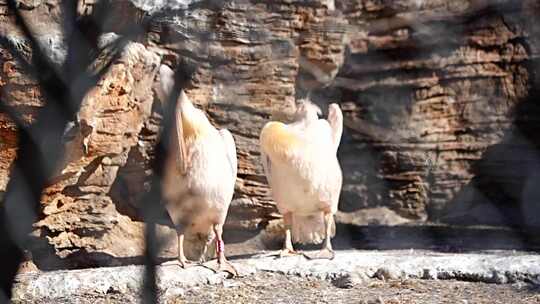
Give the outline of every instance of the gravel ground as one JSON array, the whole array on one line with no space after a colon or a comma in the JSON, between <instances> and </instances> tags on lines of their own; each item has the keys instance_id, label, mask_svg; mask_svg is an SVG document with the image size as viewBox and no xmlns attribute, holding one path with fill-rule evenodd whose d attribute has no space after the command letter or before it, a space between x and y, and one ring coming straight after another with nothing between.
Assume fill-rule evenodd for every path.
<instances>
[{"instance_id":1,"label":"gravel ground","mask_svg":"<svg viewBox=\"0 0 540 304\"><path fill-rule=\"evenodd\" d=\"M273 273L262 272L255 275L226 281L218 285L203 285L176 290L177 296L169 298L166 303L234 303L238 304L245 303L322 303L417 304L444 304L471 304L475 303L506 304L527 304L540 303L540 290L531 285L523 283L509 284L493 284L466 282L450 280L421 280L413 279L384 281L375 279L369 279L348 288L340 288L334 283L325 280ZM35 302L38 303L137 303L141 300L133 295L106 294L108 295L80 295L68 299L64 298Z\"/></svg>"},{"instance_id":2,"label":"gravel ground","mask_svg":"<svg viewBox=\"0 0 540 304\"><path fill-rule=\"evenodd\" d=\"M254 277L238 280L222 286L207 286L186 291L183 297L179 298L176 303L317 303L372 303L401 304L424 303L499 303L503 304L516 303L540 303L540 292L532 290L530 286L524 285L501 285L453 281L415 280L393 280L389 281L369 280L349 288L339 288L327 281L303 278L270 273L264 273Z\"/></svg>"},{"instance_id":3,"label":"gravel ground","mask_svg":"<svg viewBox=\"0 0 540 304\"><path fill-rule=\"evenodd\" d=\"M529 286L501 285L452 281L412 280L396 280L392 281L370 280L350 288L338 288L329 282L282 275L265 273L255 277L237 281L227 286L207 286L203 288L190 290L186 292L183 298L179 299L177 303L325 303L385 303L390 304L423 303L540 303L540 293L532 291Z\"/></svg>"}]
</instances>

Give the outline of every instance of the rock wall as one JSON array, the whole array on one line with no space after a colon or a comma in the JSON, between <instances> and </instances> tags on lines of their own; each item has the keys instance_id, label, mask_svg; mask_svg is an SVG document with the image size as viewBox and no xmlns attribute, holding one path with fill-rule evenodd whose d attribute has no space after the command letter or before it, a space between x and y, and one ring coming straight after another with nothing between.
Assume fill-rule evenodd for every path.
<instances>
[{"instance_id":1,"label":"rock wall","mask_svg":"<svg viewBox=\"0 0 540 304\"><path fill-rule=\"evenodd\" d=\"M364 24L372 30L366 35L351 39L349 55L331 87L347 113L348 139L341 150L342 163L346 171L345 202L358 207L386 205L403 216L423 219L428 215L437 218L475 175L472 166L484 157L485 149L502 141L515 120L514 109L527 96L531 83L530 63L538 57L538 45L529 38L533 30L522 14L528 9L525 2L497 1L493 2L477 1L396 1L389 5L372 2L342 1L338 6L352 24Z\"/></svg>"},{"instance_id":2,"label":"rock wall","mask_svg":"<svg viewBox=\"0 0 540 304\"><path fill-rule=\"evenodd\" d=\"M172 1L150 5L144 1L124 0L110 2L110 17L103 23L106 30L120 35L151 15L151 31L141 40L128 46L123 55L94 90L86 97L80 112L66 134L66 156L52 184L44 193L40 220L35 226L42 254L92 264L108 263L110 257L133 257L141 254L142 240L141 208L137 204L146 187L161 118L161 106L154 97L156 71L161 63L176 67L181 59L197 63L198 70L186 94L207 112L214 125L230 129L236 139L239 167L235 196L227 221L227 229L257 230L279 216L274 206L259 162L258 137L261 128L270 117L286 119L294 107L295 98L307 95L325 110L328 103L339 102L345 114L345 132L339 154L345 178L340 209L348 215L367 208L383 207L404 218L423 221L466 212L476 205L482 188L512 184L507 175L488 174L490 183L477 183L475 177L484 176L488 166L493 173L517 164L486 158L486 150L506 141L518 120L529 129L534 128L537 119L516 114L516 109L526 101L535 78L532 68L538 57L538 26L530 22L540 11L535 1L408 1L343 0L339 1ZM35 111L43 102L35 82L22 71L8 51L0 47L0 99L20 109L29 124ZM61 16L56 1L32 1L33 5L22 5L23 15L31 17L42 37L50 54L60 63L63 55L62 35L57 28ZM0 113L0 188L4 188L9 177L9 166L16 153L16 128L6 115ZM16 30L4 4L0 0L0 34L18 41L23 51L28 49ZM95 1L80 1L81 11L90 15ZM510 141L510 148L520 151L521 144ZM510 205L519 203L522 198L516 196Z\"/></svg>"}]
</instances>

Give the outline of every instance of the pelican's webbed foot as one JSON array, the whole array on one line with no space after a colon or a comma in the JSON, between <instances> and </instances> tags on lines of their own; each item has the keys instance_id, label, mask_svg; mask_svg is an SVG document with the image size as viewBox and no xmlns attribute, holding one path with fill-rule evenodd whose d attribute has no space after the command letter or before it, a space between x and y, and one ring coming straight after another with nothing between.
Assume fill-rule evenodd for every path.
<instances>
[{"instance_id":1,"label":"pelican's webbed foot","mask_svg":"<svg viewBox=\"0 0 540 304\"><path fill-rule=\"evenodd\" d=\"M335 255L335 252L331 249L327 248L324 248L319 251L311 252L305 252L304 255L307 258L311 260L316 259L326 259L330 260L334 259Z\"/></svg>"},{"instance_id":2,"label":"pelican's webbed foot","mask_svg":"<svg viewBox=\"0 0 540 304\"><path fill-rule=\"evenodd\" d=\"M189 268L196 265L197 264L193 262L186 259L173 259L175 260L167 261L161 264L161 266L166 266L177 265L184 269Z\"/></svg>"},{"instance_id":3,"label":"pelican's webbed foot","mask_svg":"<svg viewBox=\"0 0 540 304\"><path fill-rule=\"evenodd\" d=\"M236 277L238 276L238 272L234 266L230 262L226 260L218 261L218 259L214 259L214 260L209 261L202 264L201 265L215 272L216 273L222 272L226 272L232 275L232 277Z\"/></svg>"}]
</instances>

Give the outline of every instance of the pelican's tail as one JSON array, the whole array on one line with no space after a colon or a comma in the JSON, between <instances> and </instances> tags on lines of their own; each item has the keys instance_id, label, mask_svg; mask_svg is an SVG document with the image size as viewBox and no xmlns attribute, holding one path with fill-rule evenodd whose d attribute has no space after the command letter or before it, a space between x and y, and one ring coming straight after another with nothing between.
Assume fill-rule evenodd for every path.
<instances>
[{"instance_id":1,"label":"pelican's tail","mask_svg":"<svg viewBox=\"0 0 540 304\"><path fill-rule=\"evenodd\" d=\"M324 240L325 236L325 229L324 216L322 212L319 212L314 214L308 215L292 215L292 238L293 242L297 243L306 244L320 244ZM335 223L332 217L331 226L331 237L335 236Z\"/></svg>"}]
</instances>

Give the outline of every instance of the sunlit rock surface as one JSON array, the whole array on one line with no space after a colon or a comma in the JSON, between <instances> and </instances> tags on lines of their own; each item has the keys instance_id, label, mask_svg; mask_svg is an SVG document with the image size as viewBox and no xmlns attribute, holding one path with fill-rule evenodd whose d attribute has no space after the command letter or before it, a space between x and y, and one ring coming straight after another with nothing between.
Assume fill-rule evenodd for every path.
<instances>
[{"instance_id":1,"label":"sunlit rock surface","mask_svg":"<svg viewBox=\"0 0 540 304\"><path fill-rule=\"evenodd\" d=\"M161 106L154 97L156 70L160 63L176 67L181 59L199 64L198 70L186 94L207 112L213 124L230 129L236 140L239 164L236 194L227 219L227 229L258 230L278 217L259 162L258 131L272 117L286 120L294 109L294 99L308 95L324 109L329 102L339 102L345 114L345 130L339 154L345 178L340 208L346 215L339 218L359 226L374 222L392 224L439 219L456 223L535 224L539 194L534 186L539 166L537 125L538 105L529 98L539 51L539 25L532 22L540 12L536 1L334 1L114 1L104 28L120 36L150 17L150 32L140 41L130 44L113 68L88 95L75 122L65 132L67 154L51 186L44 192L40 220L35 227L39 256L71 258L77 266L111 264L109 257L128 258L140 255L143 247L140 198L148 187L149 165L161 122ZM25 122L33 122L35 110L44 103L36 83L22 70L8 50L0 47L0 99L21 111ZM56 1L21 1L22 14L31 18L48 54L59 64L65 55L59 23L61 14ZM0 112L0 188L4 189L16 151L16 128L7 116ZM4 2L0 0L0 34L18 42L19 49L28 57L28 44L16 30ZM84 1L84 11L90 15L95 1ZM175 254L173 237L165 254ZM170 230L163 226L163 234L170 236Z\"/></svg>"}]
</instances>

